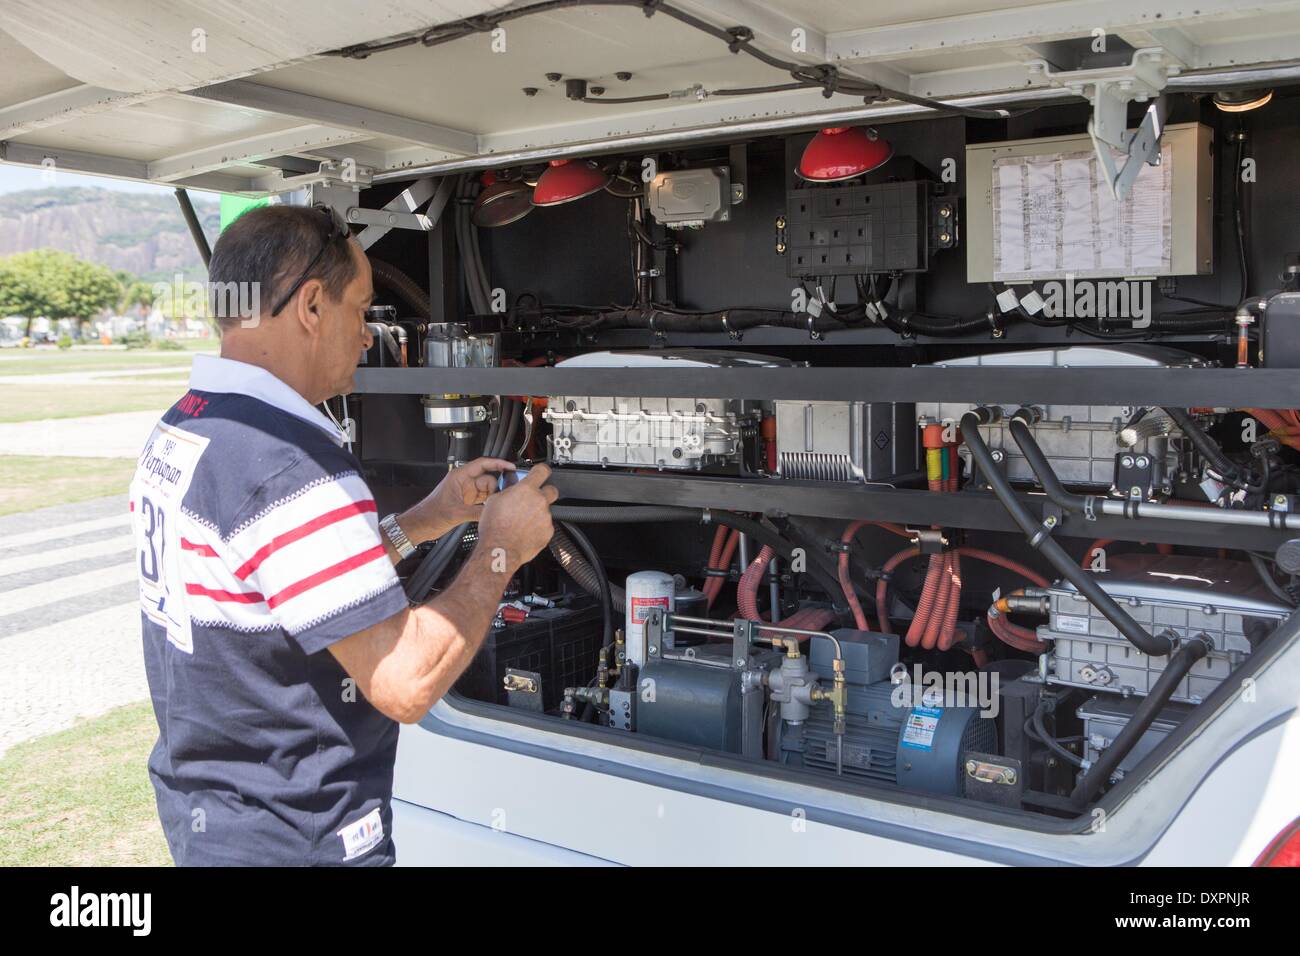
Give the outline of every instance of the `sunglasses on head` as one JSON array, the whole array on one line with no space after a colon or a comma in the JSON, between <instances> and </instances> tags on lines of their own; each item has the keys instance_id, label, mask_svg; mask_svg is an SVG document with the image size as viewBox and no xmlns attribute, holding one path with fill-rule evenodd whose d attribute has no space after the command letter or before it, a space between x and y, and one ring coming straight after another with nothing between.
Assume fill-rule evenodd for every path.
<instances>
[{"instance_id":1,"label":"sunglasses on head","mask_svg":"<svg viewBox=\"0 0 1300 956\"><path fill-rule=\"evenodd\" d=\"M272 317L281 312L307 280L331 244L340 239L347 241L351 235L350 229L339 213L333 207L318 203L310 207L327 217L329 224L329 231L323 240L319 249L299 277L281 298L271 312Z\"/></svg>"}]
</instances>

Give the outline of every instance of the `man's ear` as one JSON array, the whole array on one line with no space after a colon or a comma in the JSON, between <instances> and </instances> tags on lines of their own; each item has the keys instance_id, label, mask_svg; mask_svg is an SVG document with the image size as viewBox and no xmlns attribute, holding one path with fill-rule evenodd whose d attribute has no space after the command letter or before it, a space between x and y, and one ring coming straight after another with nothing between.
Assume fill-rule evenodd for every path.
<instances>
[{"instance_id":1,"label":"man's ear","mask_svg":"<svg viewBox=\"0 0 1300 956\"><path fill-rule=\"evenodd\" d=\"M295 317L308 335L314 337L319 335L321 331L322 310L324 305L325 292L322 282L318 279L312 279L304 283L297 297L298 305L295 311Z\"/></svg>"}]
</instances>

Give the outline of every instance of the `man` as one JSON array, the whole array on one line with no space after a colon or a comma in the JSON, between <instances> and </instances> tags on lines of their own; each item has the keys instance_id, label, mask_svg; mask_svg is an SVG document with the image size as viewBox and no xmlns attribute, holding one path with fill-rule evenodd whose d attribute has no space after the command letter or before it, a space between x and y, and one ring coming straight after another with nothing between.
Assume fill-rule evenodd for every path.
<instances>
[{"instance_id":1,"label":"man","mask_svg":"<svg viewBox=\"0 0 1300 956\"><path fill-rule=\"evenodd\" d=\"M507 460L479 459L451 472L432 494L403 514L378 520L376 505L337 427L314 406L350 389L358 356L372 342L364 321L373 293L368 259L340 221L323 208L275 206L250 210L227 228L215 247L208 274L214 289L241 290L215 307L222 327L221 357L195 356L189 391L161 419L140 458L130 497L138 549L146 668L160 733L148 764L166 837L177 864L392 864L390 801L398 724L418 721L454 682L481 645L511 575L544 547L553 533L548 507L556 495L544 466L497 495L495 472L514 468ZM432 539L465 521L478 521L478 543L454 582L424 607L410 609L393 565L410 544ZM239 316L229 302L258 303Z\"/></svg>"}]
</instances>

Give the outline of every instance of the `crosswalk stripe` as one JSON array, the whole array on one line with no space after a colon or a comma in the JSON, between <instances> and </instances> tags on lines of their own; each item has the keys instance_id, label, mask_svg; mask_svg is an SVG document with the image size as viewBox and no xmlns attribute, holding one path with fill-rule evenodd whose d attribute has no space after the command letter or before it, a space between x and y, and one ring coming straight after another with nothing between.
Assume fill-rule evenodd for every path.
<instances>
[{"instance_id":1,"label":"crosswalk stripe","mask_svg":"<svg viewBox=\"0 0 1300 956\"><path fill-rule=\"evenodd\" d=\"M130 527L130 513L123 514L100 518L82 522L54 524L40 530L12 535L0 539L0 557L9 549L50 540L54 540L101 529L119 526L125 529Z\"/></svg>"},{"instance_id":2,"label":"crosswalk stripe","mask_svg":"<svg viewBox=\"0 0 1300 956\"><path fill-rule=\"evenodd\" d=\"M73 575L15 589L0 594L0 613L10 615L36 607L61 601L75 601L82 595L116 585L136 580L136 563L132 561L108 568Z\"/></svg>"},{"instance_id":3,"label":"crosswalk stripe","mask_svg":"<svg viewBox=\"0 0 1300 956\"><path fill-rule=\"evenodd\" d=\"M138 582L132 581L115 585L79 596L75 603L66 601L43 605L13 614L0 616L0 652L4 654L5 672L8 673L13 661L9 639L15 636L24 635L105 610L113 610L135 620L137 634L140 612ZM84 643L87 634L71 629L62 635L71 641Z\"/></svg>"},{"instance_id":4,"label":"crosswalk stripe","mask_svg":"<svg viewBox=\"0 0 1300 956\"><path fill-rule=\"evenodd\" d=\"M131 534L122 534L85 544L66 546L36 553L7 558L0 557L0 575L49 567L73 561L82 560L133 549L134 539Z\"/></svg>"}]
</instances>

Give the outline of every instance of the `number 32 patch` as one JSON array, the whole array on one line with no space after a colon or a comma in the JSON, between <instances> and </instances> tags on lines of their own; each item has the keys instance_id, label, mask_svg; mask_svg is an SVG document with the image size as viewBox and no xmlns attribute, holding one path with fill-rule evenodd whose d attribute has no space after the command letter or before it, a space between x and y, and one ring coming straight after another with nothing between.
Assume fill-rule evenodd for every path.
<instances>
[{"instance_id":1,"label":"number 32 patch","mask_svg":"<svg viewBox=\"0 0 1300 956\"><path fill-rule=\"evenodd\" d=\"M176 520L198 462L210 439L159 422L139 459L130 494L136 543L141 607L147 617L165 629L168 641L185 653L193 653L190 619L186 607L185 586L180 567L180 535Z\"/></svg>"}]
</instances>

